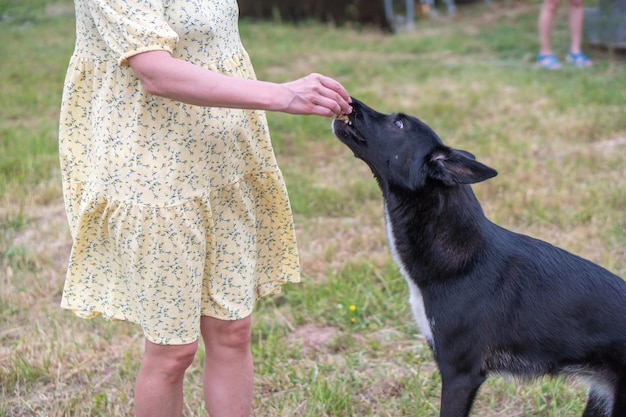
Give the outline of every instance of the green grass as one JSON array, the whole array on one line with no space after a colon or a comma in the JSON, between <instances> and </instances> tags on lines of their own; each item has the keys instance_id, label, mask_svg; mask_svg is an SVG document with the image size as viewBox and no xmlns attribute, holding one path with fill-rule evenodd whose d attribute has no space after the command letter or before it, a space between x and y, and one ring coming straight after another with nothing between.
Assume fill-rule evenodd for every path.
<instances>
[{"instance_id":1,"label":"green grass","mask_svg":"<svg viewBox=\"0 0 626 417\"><path fill-rule=\"evenodd\" d=\"M385 35L369 28L338 28L311 22L298 25L242 22L241 32L260 79L282 82L316 71L338 78L353 95L384 112L401 111L416 115L433 127L447 144L469 151L500 172L497 177L474 187L488 216L505 227L550 241L626 277L626 92L626 60L623 54L600 49L585 48L596 64L588 70L542 71L534 66L538 1L508 1L486 6L480 2L460 7L456 16L417 20L416 31ZM259 416L438 416L440 381L430 351L411 320L405 284L389 254L385 237L380 193L368 168L330 134L329 119L268 114L274 145L291 195L302 261L303 283L286 287L283 295L260 301L254 317L253 350L256 366L255 413ZM125 416L131 414L133 385L141 357L142 335L135 325L101 320L83 321L58 308L70 244L61 194L57 152L57 124L64 74L74 43L72 2L0 0L0 86L0 369L0 416ZM584 388L561 378L524 383L493 377L480 389L474 416L579 416L584 406ZM204 416L201 384L203 349L186 375L185 416ZM567 8L562 5L554 32L554 48L560 57L568 50Z\"/></svg>"}]
</instances>

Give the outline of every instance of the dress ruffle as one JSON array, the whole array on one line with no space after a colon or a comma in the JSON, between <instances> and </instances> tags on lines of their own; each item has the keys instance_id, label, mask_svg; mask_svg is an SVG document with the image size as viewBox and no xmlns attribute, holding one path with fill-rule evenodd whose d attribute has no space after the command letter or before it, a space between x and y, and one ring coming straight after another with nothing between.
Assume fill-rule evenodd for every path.
<instances>
[{"instance_id":1,"label":"dress ruffle","mask_svg":"<svg viewBox=\"0 0 626 417\"><path fill-rule=\"evenodd\" d=\"M175 205L158 207L135 205L109 199L102 195L85 192L82 198L74 200L78 206L70 208L76 215L70 222L74 243L61 307L73 310L81 317L88 318L101 314L108 319L126 320L140 324L146 331L146 337L156 343L173 344L188 343L198 338L200 315L206 315L226 320L239 319L249 315L256 299L280 292L282 284L299 281L299 267L289 206L267 204L282 190L280 172L271 172L251 176L202 196Z\"/></svg>"}]
</instances>

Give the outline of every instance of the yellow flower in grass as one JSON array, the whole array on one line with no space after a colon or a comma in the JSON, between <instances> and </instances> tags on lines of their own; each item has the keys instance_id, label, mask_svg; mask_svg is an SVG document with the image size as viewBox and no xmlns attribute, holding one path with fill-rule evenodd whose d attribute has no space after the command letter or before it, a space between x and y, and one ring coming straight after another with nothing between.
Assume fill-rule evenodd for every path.
<instances>
[{"instance_id":1,"label":"yellow flower in grass","mask_svg":"<svg viewBox=\"0 0 626 417\"><path fill-rule=\"evenodd\" d=\"M348 308L348 310L353 314L350 314L350 322L352 323L356 323L357 319L355 315L354 315L357 309L358 308L354 305L350 305Z\"/></svg>"}]
</instances>

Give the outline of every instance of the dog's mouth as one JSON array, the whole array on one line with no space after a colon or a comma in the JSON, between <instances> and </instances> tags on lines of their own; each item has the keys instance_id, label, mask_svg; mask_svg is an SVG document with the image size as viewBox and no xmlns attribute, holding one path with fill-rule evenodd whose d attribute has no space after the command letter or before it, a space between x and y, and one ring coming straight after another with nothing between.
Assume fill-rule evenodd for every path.
<instances>
[{"instance_id":1,"label":"dog's mouth","mask_svg":"<svg viewBox=\"0 0 626 417\"><path fill-rule=\"evenodd\" d=\"M346 140L351 139L357 142L365 142L365 138L357 131L356 122L358 118L358 114L357 110L353 106L353 112L350 114L344 114L338 117L334 120L332 125L334 134L341 140L345 142Z\"/></svg>"},{"instance_id":2,"label":"dog's mouth","mask_svg":"<svg viewBox=\"0 0 626 417\"><path fill-rule=\"evenodd\" d=\"M336 119L343 122L348 125L352 125L352 122L349 115L347 114L342 114L342 115L337 117Z\"/></svg>"}]
</instances>

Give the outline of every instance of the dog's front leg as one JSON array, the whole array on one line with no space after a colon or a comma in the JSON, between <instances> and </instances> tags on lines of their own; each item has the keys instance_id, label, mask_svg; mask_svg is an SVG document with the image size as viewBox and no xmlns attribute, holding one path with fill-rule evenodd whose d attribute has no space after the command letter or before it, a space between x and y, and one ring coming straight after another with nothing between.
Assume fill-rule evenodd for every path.
<instances>
[{"instance_id":1,"label":"dog's front leg","mask_svg":"<svg viewBox=\"0 0 626 417\"><path fill-rule=\"evenodd\" d=\"M479 372L472 372L460 373L455 370L449 369L441 372L442 380L442 389L440 417L468 417L478 390L486 378Z\"/></svg>"}]
</instances>

